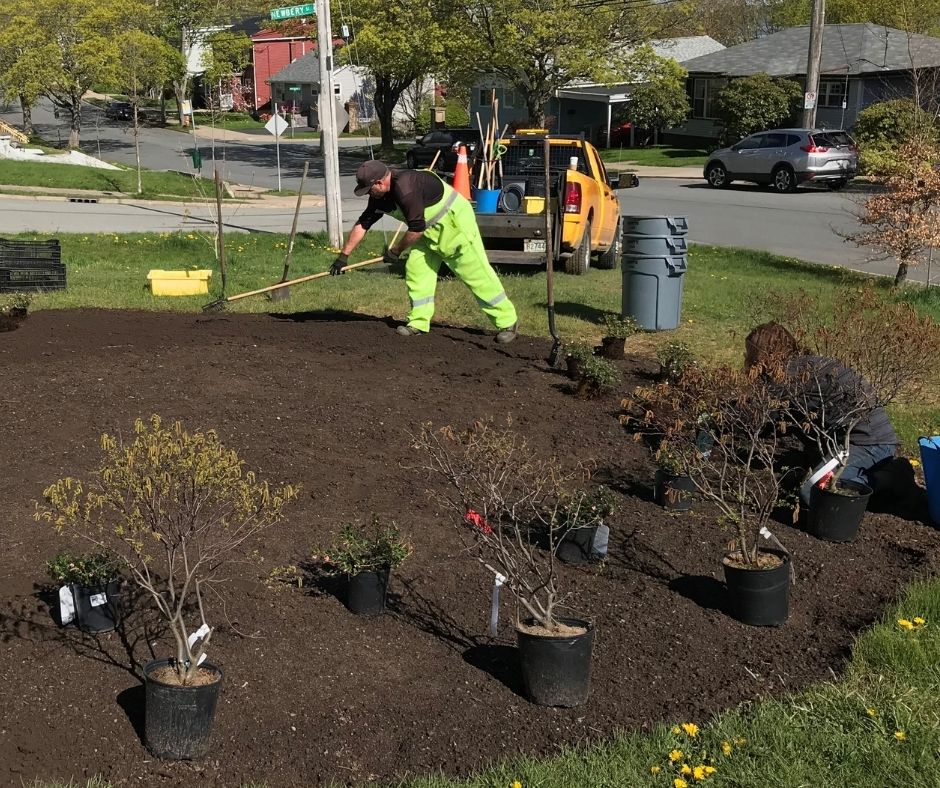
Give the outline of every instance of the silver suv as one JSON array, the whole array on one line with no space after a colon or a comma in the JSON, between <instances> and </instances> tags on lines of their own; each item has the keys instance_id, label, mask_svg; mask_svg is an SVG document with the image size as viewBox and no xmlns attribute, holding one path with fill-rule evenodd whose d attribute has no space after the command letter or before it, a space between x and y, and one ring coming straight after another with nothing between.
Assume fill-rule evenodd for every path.
<instances>
[{"instance_id":1,"label":"silver suv","mask_svg":"<svg viewBox=\"0 0 940 788\"><path fill-rule=\"evenodd\" d=\"M735 179L769 185L780 193L795 191L799 183L820 182L835 190L842 188L856 175L858 167L858 149L856 143L844 130L777 129L754 134L743 139L730 147L717 150L711 154L704 168L704 177L712 188L725 188Z\"/></svg>"}]
</instances>

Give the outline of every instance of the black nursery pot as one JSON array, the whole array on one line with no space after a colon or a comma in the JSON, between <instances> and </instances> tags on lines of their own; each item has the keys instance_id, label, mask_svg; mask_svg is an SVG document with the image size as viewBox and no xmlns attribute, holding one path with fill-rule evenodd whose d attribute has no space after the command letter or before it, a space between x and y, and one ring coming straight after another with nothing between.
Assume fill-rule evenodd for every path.
<instances>
[{"instance_id":1,"label":"black nursery pot","mask_svg":"<svg viewBox=\"0 0 940 788\"><path fill-rule=\"evenodd\" d=\"M102 633L114 630L120 620L121 587L120 580L114 580L106 584L90 586L75 583L70 586L75 608L75 619L77 627L84 632L93 633Z\"/></svg>"},{"instance_id":2,"label":"black nursery pot","mask_svg":"<svg viewBox=\"0 0 940 788\"><path fill-rule=\"evenodd\" d=\"M816 485L811 488L807 524L809 532L818 538L833 542L852 542L856 537L873 489L863 484L850 481L839 481L837 491L823 489Z\"/></svg>"},{"instance_id":3,"label":"black nursery pot","mask_svg":"<svg viewBox=\"0 0 940 788\"><path fill-rule=\"evenodd\" d=\"M740 622L753 626L780 626L787 620L789 611L790 555L780 550L764 549L760 553L777 555L783 561L780 565L771 569L745 568L729 564L730 553L724 557L723 563L730 613Z\"/></svg>"},{"instance_id":4,"label":"black nursery pot","mask_svg":"<svg viewBox=\"0 0 940 788\"><path fill-rule=\"evenodd\" d=\"M144 669L145 683L145 743L149 751L158 758L170 760L189 760L201 758L208 752L210 736L223 672L218 666L205 660L200 667L216 674L216 680L210 684L183 686L164 683L154 678L152 674L156 669L174 664L173 659L161 659L148 662Z\"/></svg>"},{"instance_id":5,"label":"black nursery pot","mask_svg":"<svg viewBox=\"0 0 940 788\"><path fill-rule=\"evenodd\" d=\"M348 576L347 595L347 608L358 615L378 615L384 613L390 569L386 567L376 571L367 571Z\"/></svg>"},{"instance_id":6,"label":"black nursery pot","mask_svg":"<svg viewBox=\"0 0 940 788\"><path fill-rule=\"evenodd\" d=\"M607 359L618 360L625 358L625 341L623 338L611 337L602 337L602 356Z\"/></svg>"},{"instance_id":7,"label":"black nursery pot","mask_svg":"<svg viewBox=\"0 0 940 788\"><path fill-rule=\"evenodd\" d=\"M556 548L556 556L563 562L567 564L580 564L600 561L607 553L607 541L609 537L609 527L602 525L573 528L566 532Z\"/></svg>"},{"instance_id":8,"label":"black nursery pot","mask_svg":"<svg viewBox=\"0 0 940 788\"><path fill-rule=\"evenodd\" d=\"M564 707L573 707L584 703L589 697L594 628L591 623L575 618L558 618L559 622L569 626L586 628L582 634L553 637L536 635L516 628L521 671L525 693L529 700L538 705ZM534 619L523 620L523 625L530 626L535 624Z\"/></svg>"},{"instance_id":9,"label":"black nursery pot","mask_svg":"<svg viewBox=\"0 0 940 788\"><path fill-rule=\"evenodd\" d=\"M655 483L654 495L655 501L666 509L674 511L686 511L691 509L695 487L690 477L674 474L663 469L657 469L654 479Z\"/></svg>"}]
</instances>

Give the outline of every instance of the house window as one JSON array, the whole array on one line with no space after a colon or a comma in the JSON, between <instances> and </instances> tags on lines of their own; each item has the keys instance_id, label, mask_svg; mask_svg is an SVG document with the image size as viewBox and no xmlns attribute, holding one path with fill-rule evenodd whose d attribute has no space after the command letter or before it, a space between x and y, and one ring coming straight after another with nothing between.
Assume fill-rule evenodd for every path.
<instances>
[{"instance_id":1,"label":"house window","mask_svg":"<svg viewBox=\"0 0 940 788\"><path fill-rule=\"evenodd\" d=\"M693 95L693 108L692 117L706 119L715 117L713 105L716 96L727 83L727 79L721 78L717 79L711 78L698 78L694 80Z\"/></svg>"},{"instance_id":2,"label":"house window","mask_svg":"<svg viewBox=\"0 0 940 788\"><path fill-rule=\"evenodd\" d=\"M523 106L517 91L511 88L493 87L479 89L479 107L487 107L491 105L494 92L500 108L507 109Z\"/></svg>"},{"instance_id":3,"label":"house window","mask_svg":"<svg viewBox=\"0 0 940 788\"><path fill-rule=\"evenodd\" d=\"M846 84L844 80L837 81L821 81L819 85L818 96L818 107L841 108L846 98Z\"/></svg>"}]
</instances>

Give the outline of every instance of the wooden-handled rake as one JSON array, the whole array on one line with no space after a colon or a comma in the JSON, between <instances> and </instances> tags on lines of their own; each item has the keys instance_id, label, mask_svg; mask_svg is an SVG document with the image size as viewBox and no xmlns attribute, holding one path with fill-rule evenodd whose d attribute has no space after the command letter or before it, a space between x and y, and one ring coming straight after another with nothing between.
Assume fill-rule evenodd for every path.
<instances>
[{"instance_id":1,"label":"wooden-handled rake","mask_svg":"<svg viewBox=\"0 0 940 788\"><path fill-rule=\"evenodd\" d=\"M218 299L202 307L202 311L206 312L221 311L227 303L245 298L270 292L279 289L325 277L330 276L330 271L321 272L282 282L258 289ZM347 265L343 268L343 272L382 262L384 258L382 256Z\"/></svg>"}]
</instances>

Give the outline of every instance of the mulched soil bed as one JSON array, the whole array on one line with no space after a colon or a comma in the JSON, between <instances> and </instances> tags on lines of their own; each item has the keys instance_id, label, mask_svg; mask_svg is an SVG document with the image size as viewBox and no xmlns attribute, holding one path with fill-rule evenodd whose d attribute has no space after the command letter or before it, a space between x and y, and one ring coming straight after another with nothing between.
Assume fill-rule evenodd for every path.
<instances>
[{"instance_id":1,"label":"mulched soil bed","mask_svg":"<svg viewBox=\"0 0 940 788\"><path fill-rule=\"evenodd\" d=\"M504 348L479 332L438 327L427 337L398 338L387 321L340 315L251 316L52 311L32 314L19 329L0 335L2 509L0 564L0 782L17 785L35 778L78 779L98 774L118 785L235 786L254 779L272 786L312 786L332 779L352 785L439 770L461 775L513 754L551 755L559 746L610 737L615 730L644 728L658 721L702 720L749 698L797 690L844 667L854 635L875 620L908 581L936 571L940 533L916 520L868 513L856 544L826 544L782 523L774 530L793 554L797 576L788 623L779 629L748 629L724 613L719 557L727 538L709 513L668 514L651 502L652 466L647 451L628 437L617 420L620 397L650 371L642 360L626 358L622 390L596 401L575 400L564 375L547 367L548 342L523 337ZM97 460L100 433L131 429L135 418L153 413L183 420L188 428L215 428L264 479L303 484L302 498L259 547L264 562L246 561L225 590L225 607L211 599L210 621L218 626L209 656L225 669L210 758L195 764L158 762L141 745L142 697L135 666L171 651L141 612L131 614L121 631L95 637L54 626L44 594L44 562L64 546L47 527L32 521L33 506L45 485L64 475L83 475ZM608 562L602 567L563 567L573 612L593 618L597 626L592 696L586 705L565 711L532 706L520 696L509 601L504 601L498 639L486 637L491 577L461 552L453 527L429 500L408 439L425 422L463 426L478 418L508 416L539 450L570 462L593 458L597 477L619 493ZM301 563L342 525L374 513L399 523L415 542L416 552L391 580L391 613L368 620L351 615L328 586L270 589L263 579L276 566Z\"/></svg>"}]
</instances>

